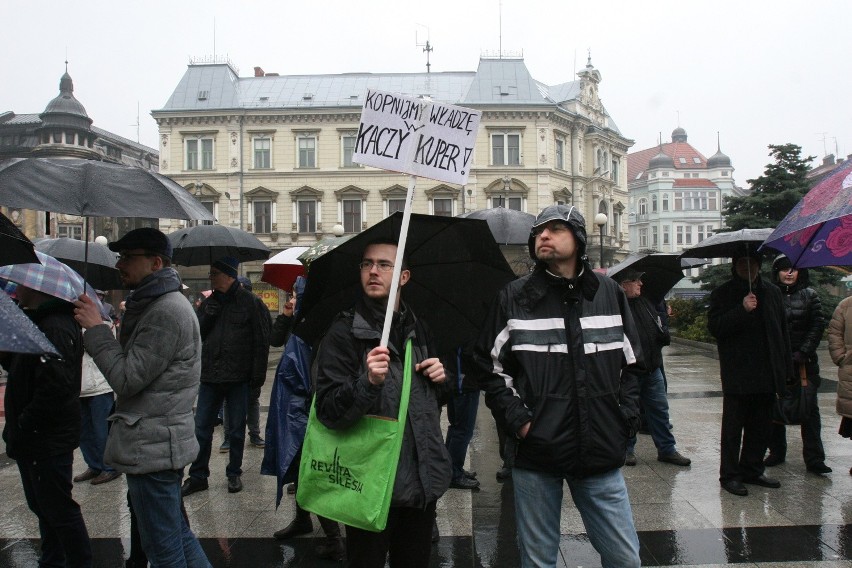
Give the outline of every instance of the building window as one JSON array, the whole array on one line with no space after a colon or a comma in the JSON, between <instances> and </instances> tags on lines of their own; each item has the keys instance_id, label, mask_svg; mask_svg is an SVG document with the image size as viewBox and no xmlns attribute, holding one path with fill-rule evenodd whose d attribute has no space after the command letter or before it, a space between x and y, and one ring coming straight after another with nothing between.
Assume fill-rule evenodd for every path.
<instances>
[{"instance_id":1,"label":"building window","mask_svg":"<svg viewBox=\"0 0 852 568\"><path fill-rule=\"evenodd\" d=\"M557 169L564 170L564 141L560 139L556 139L555 144L555 154L556 162L555 166Z\"/></svg>"},{"instance_id":2,"label":"building window","mask_svg":"<svg viewBox=\"0 0 852 568\"><path fill-rule=\"evenodd\" d=\"M254 157L254 162L253 167L257 169L267 169L271 168L271 138L267 137L259 137L253 139Z\"/></svg>"},{"instance_id":3,"label":"building window","mask_svg":"<svg viewBox=\"0 0 852 568\"><path fill-rule=\"evenodd\" d=\"M663 229L663 245L666 246L670 245L670 226L664 224Z\"/></svg>"},{"instance_id":4,"label":"building window","mask_svg":"<svg viewBox=\"0 0 852 568\"><path fill-rule=\"evenodd\" d=\"M683 232L684 227L680 225L679 225L677 226L676 227L676 244L680 246L684 245L683 244Z\"/></svg>"},{"instance_id":5,"label":"building window","mask_svg":"<svg viewBox=\"0 0 852 568\"><path fill-rule=\"evenodd\" d=\"M352 134L348 134L341 137L341 145L342 157L341 161L342 167L360 167L360 164L354 162L353 157L355 149L356 135Z\"/></svg>"},{"instance_id":6,"label":"building window","mask_svg":"<svg viewBox=\"0 0 852 568\"><path fill-rule=\"evenodd\" d=\"M504 133L500 134L491 134L492 154L492 165L498 166L503 165L520 165L520 134L515 134Z\"/></svg>"},{"instance_id":7,"label":"building window","mask_svg":"<svg viewBox=\"0 0 852 568\"><path fill-rule=\"evenodd\" d=\"M523 198L521 197L492 196L491 199L492 208L501 207L518 211L522 211Z\"/></svg>"},{"instance_id":8,"label":"building window","mask_svg":"<svg viewBox=\"0 0 852 568\"><path fill-rule=\"evenodd\" d=\"M389 198L387 201L388 216L398 211L404 211L405 205L406 200L403 198L399 199L393 198Z\"/></svg>"},{"instance_id":9,"label":"building window","mask_svg":"<svg viewBox=\"0 0 852 568\"><path fill-rule=\"evenodd\" d=\"M298 200L298 233L316 233L316 216L317 202L313 200Z\"/></svg>"},{"instance_id":10,"label":"building window","mask_svg":"<svg viewBox=\"0 0 852 568\"><path fill-rule=\"evenodd\" d=\"M654 214L658 212L658 198L656 194L651 196L651 210Z\"/></svg>"},{"instance_id":11,"label":"building window","mask_svg":"<svg viewBox=\"0 0 852 568\"><path fill-rule=\"evenodd\" d=\"M684 244L688 246L692 246L692 226L688 225L684 227L685 237L685 239Z\"/></svg>"},{"instance_id":12,"label":"building window","mask_svg":"<svg viewBox=\"0 0 852 568\"><path fill-rule=\"evenodd\" d=\"M662 211L668 211L669 209L669 198L668 194L663 194L662 201Z\"/></svg>"},{"instance_id":13,"label":"building window","mask_svg":"<svg viewBox=\"0 0 852 568\"><path fill-rule=\"evenodd\" d=\"M619 177L619 165L620 161L614 158L611 162L610 177L612 180L617 182Z\"/></svg>"},{"instance_id":14,"label":"building window","mask_svg":"<svg viewBox=\"0 0 852 568\"><path fill-rule=\"evenodd\" d=\"M344 231L347 233L355 233L361 231L362 219L362 200L358 199L344 199L342 202Z\"/></svg>"},{"instance_id":15,"label":"building window","mask_svg":"<svg viewBox=\"0 0 852 568\"><path fill-rule=\"evenodd\" d=\"M721 173L722 176L725 177L729 175L729 172L724 170Z\"/></svg>"},{"instance_id":16,"label":"building window","mask_svg":"<svg viewBox=\"0 0 852 568\"><path fill-rule=\"evenodd\" d=\"M436 216L440 216L449 217L453 216L452 208L453 206L453 200L450 198L432 198L433 208L433 214Z\"/></svg>"},{"instance_id":17,"label":"building window","mask_svg":"<svg viewBox=\"0 0 852 568\"><path fill-rule=\"evenodd\" d=\"M298 139L298 168L316 168L316 137L312 136L300 136Z\"/></svg>"},{"instance_id":18,"label":"building window","mask_svg":"<svg viewBox=\"0 0 852 568\"><path fill-rule=\"evenodd\" d=\"M271 201L254 200L252 202L254 223L253 224L254 233L263 234L267 234L271 233L271 229L272 205Z\"/></svg>"},{"instance_id":19,"label":"building window","mask_svg":"<svg viewBox=\"0 0 852 568\"><path fill-rule=\"evenodd\" d=\"M658 232L658 227L654 225L651 229L652 236L651 240L651 244L652 248L656 249L659 245Z\"/></svg>"},{"instance_id":20,"label":"building window","mask_svg":"<svg viewBox=\"0 0 852 568\"><path fill-rule=\"evenodd\" d=\"M214 161L213 148L213 138L191 138L186 140L186 170L212 170Z\"/></svg>"},{"instance_id":21,"label":"building window","mask_svg":"<svg viewBox=\"0 0 852 568\"><path fill-rule=\"evenodd\" d=\"M83 229L82 225L74 224L57 224L57 238L70 238L78 240L83 240Z\"/></svg>"},{"instance_id":22,"label":"building window","mask_svg":"<svg viewBox=\"0 0 852 568\"><path fill-rule=\"evenodd\" d=\"M698 225L697 228L697 242L699 243L704 240L705 236L704 227L703 225Z\"/></svg>"},{"instance_id":23,"label":"building window","mask_svg":"<svg viewBox=\"0 0 852 568\"><path fill-rule=\"evenodd\" d=\"M639 244L640 248L648 248L648 228L643 228L639 230Z\"/></svg>"},{"instance_id":24,"label":"building window","mask_svg":"<svg viewBox=\"0 0 852 568\"><path fill-rule=\"evenodd\" d=\"M648 208L647 199L643 198L639 200L639 215L647 215L648 213Z\"/></svg>"}]
</instances>

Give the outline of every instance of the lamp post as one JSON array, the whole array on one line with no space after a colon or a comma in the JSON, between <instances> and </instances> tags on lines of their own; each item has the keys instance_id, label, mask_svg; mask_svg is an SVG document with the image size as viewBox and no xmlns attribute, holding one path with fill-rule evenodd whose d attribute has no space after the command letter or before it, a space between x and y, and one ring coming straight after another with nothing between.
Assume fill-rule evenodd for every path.
<instances>
[{"instance_id":1,"label":"lamp post","mask_svg":"<svg viewBox=\"0 0 852 568\"><path fill-rule=\"evenodd\" d=\"M602 268L604 267L604 228L608 220L607 214L603 213L598 213L594 219L594 223L599 226L600 236L600 263L599 267Z\"/></svg>"}]
</instances>

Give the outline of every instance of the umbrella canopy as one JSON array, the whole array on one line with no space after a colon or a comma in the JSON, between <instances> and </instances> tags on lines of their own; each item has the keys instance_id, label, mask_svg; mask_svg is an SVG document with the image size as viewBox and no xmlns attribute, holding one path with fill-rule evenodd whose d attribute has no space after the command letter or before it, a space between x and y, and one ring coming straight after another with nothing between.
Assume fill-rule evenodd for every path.
<instances>
[{"instance_id":1,"label":"umbrella canopy","mask_svg":"<svg viewBox=\"0 0 852 568\"><path fill-rule=\"evenodd\" d=\"M117 255L105 246L97 243L88 243L88 265L86 265L86 255L87 243L81 240L62 237L54 239L42 239L37 241L35 245L36 250L51 256L69 266L86 279L89 284L101 290L110 290L123 288L120 278L119 272L115 266Z\"/></svg>"},{"instance_id":2,"label":"umbrella canopy","mask_svg":"<svg viewBox=\"0 0 852 568\"><path fill-rule=\"evenodd\" d=\"M0 277L54 297L67 301L72 302L84 293L84 282L81 276L69 266L42 252L36 251L40 264L29 263L12 265L0 267ZM85 286L85 292L99 308L102 314L106 315L103 305L96 295L91 285Z\"/></svg>"},{"instance_id":3,"label":"umbrella canopy","mask_svg":"<svg viewBox=\"0 0 852 568\"><path fill-rule=\"evenodd\" d=\"M440 353L449 353L475 339L498 290L515 277L484 221L468 219L411 214L406 250L411 278L402 290L401 297L432 329ZM294 332L310 344L320 337L337 313L354 305L361 292L359 265L366 244L378 239L398 240L403 213L397 212L311 262L305 292L300 301L300 316Z\"/></svg>"},{"instance_id":4,"label":"umbrella canopy","mask_svg":"<svg viewBox=\"0 0 852 568\"><path fill-rule=\"evenodd\" d=\"M0 291L0 318L4 322L0 329L0 352L5 352L31 354L46 354L59 355L56 349L43 333L33 322L12 300L6 293Z\"/></svg>"},{"instance_id":5,"label":"umbrella canopy","mask_svg":"<svg viewBox=\"0 0 852 568\"><path fill-rule=\"evenodd\" d=\"M0 266L12 264L33 263L38 262L34 249L33 243L19 230L15 224L0 212Z\"/></svg>"},{"instance_id":6,"label":"umbrella canopy","mask_svg":"<svg viewBox=\"0 0 852 568\"><path fill-rule=\"evenodd\" d=\"M179 265L190 266L210 265L215 261L223 257L233 257L242 262L257 260L266 260L269 256L269 249L251 233L236 228L215 224L213 225L199 225L179 230L168 235L173 248L172 262Z\"/></svg>"},{"instance_id":7,"label":"umbrella canopy","mask_svg":"<svg viewBox=\"0 0 852 568\"><path fill-rule=\"evenodd\" d=\"M773 230L769 228L761 229L752 229L747 228L736 231L717 233L703 240L696 246L681 252L681 258L727 258L743 254L747 252L756 253Z\"/></svg>"},{"instance_id":8,"label":"umbrella canopy","mask_svg":"<svg viewBox=\"0 0 852 568\"><path fill-rule=\"evenodd\" d=\"M271 257L263 265L263 272L261 277L261 281L266 282L280 289L287 291L291 291L298 276L304 275L305 271L305 265L299 260L299 256L308 250L308 247L291 247Z\"/></svg>"},{"instance_id":9,"label":"umbrella canopy","mask_svg":"<svg viewBox=\"0 0 852 568\"><path fill-rule=\"evenodd\" d=\"M672 287L684 277L683 269L702 265L707 262L703 259L683 259L676 253L631 253L624 260L608 269L606 274L612 278L617 279L618 274L628 269L644 273L642 277L642 295L646 296L655 304L663 300Z\"/></svg>"},{"instance_id":10,"label":"umbrella canopy","mask_svg":"<svg viewBox=\"0 0 852 568\"><path fill-rule=\"evenodd\" d=\"M784 253L795 267L802 268L833 265L852 265L852 181L852 160L847 160L812 188L779 224L766 241L765 245Z\"/></svg>"},{"instance_id":11,"label":"umbrella canopy","mask_svg":"<svg viewBox=\"0 0 852 568\"><path fill-rule=\"evenodd\" d=\"M531 229L536 217L529 213L501 207L490 208L477 210L458 215L457 217L486 220L496 242L502 245L527 245Z\"/></svg>"},{"instance_id":12,"label":"umbrella canopy","mask_svg":"<svg viewBox=\"0 0 852 568\"><path fill-rule=\"evenodd\" d=\"M214 220L212 214L184 188L169 178L144 168L91 160L71 158L15 158L0 162L0 204L15 207L85 216L118 217L150 217L176 219Z\"/></svg>"},{"instance_id":13,"label":"umbrella canopy","mask_svg":"<svg viewBox=\"0 0 852 568\"><path fill-rule=\"evenodd\" d=\"M354 236L354 234L343 236L325 238L308 247L306 251L301 254L298 258L308 270L313 261L344 243Z\"/></svg>"}]
</instances>

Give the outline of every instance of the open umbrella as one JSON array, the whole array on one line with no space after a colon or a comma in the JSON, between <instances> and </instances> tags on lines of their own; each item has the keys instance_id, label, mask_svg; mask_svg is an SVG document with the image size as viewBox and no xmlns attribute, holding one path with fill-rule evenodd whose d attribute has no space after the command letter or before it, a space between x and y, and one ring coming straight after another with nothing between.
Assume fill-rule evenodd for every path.
<instances>
[{"instance_id":1,"label":"open umbrella","mask_svg":"<svg viewBox=\"0 0 852 568\"><path fill-rule=\"evenodd\" d=\"M406 250L411 277L401 292L402 299L411 306L417 315L428 323L433 332L439 353L449 353L477 337L483 321L498 290L515 277L484 221L479 220L411 214ZM320 337L337 313L354 305L361 292L359 266L365 246L376 239L398 240L403 216L402 212L397 212L311 262L305 293L300 300L300 316L293 332L310 344Z\"/></svg>"},{"instance_id":2,"label":"open umbrella","mask_svg":"<svg viewBox=\"0 0 852 568\"><path fill-rule=\"evenodd\" d=\"M6 293L0 291L0 318L4 322L0 329L0 352L32 354L46 354L59 355L56 349L43 333L33 322L12 300Z\"/></svg>"},{"instance_id":3,"label":"open umbrella","mask_svg":"<svg viewBox=\"0 0 852 568\"><path fill-rule=\"evenodd\" d=\"M179 265L190 266L210 265L215 261L223 257L233 257L242 262L268 259L270 250L252 234L236 228L215 224L213 225L199 225L179 230L168 235L173 248L172 262Z\"/></svg>"},{"instance_id":4,"label":"open umbrella","mask_svg":"<svg viewBox=\"0 0 852 568\"><path fill-rule=\"evenodd\" d=\"M785 254L795 267L802 268L833 265L852 265L852 160L846 160L831 173L813 187L779 224L766 241L765 245Z\"/></svg>"},{"instance_id":5,"label":"open umbrella","mask_svg":"<svg viewBox=\"0 0 852 568\"><path fill-rule=\"evenodd\" d=\"M37 241L35 245L36 250L49 255L74 269L81 276L85 275L86 281L96 288L103 290L111 290L124 288L116 266L117 255L105 246L98 243L88 243L88 268L85 264L87 243L80 240L63 237L54 239L42 239Z\"/></svg>"},{"instance_id":6,"label":"open umbrella","mask_svg":"<svg viewBox=\"0 0 852 568\"><path fill-rule=\"evenodd\" d=\"M266 282L282 290L289 291L292 289L297 277L305 274L305 265L299 260L299 256L303 253L308 250L308 247L300 247L291 247L273 256L263 264L263 272L261 277L261 281Z\"/></svg>"},{"instance_id":7,"label":"open umbrella","mask_svg":"<svg viewBox=\"0 0 852 568\"><path fill-rule=\"evenodd\" d=\"M683 259L676 253L643 253L632 253L621 262L607 269L607 275L617 280L618 274L627 269L645 273L642 277L642 295L646 296L655 304L663 300L671 288L684 277L683 269L702 265L707 262L703 259Z\"/></svg>"},{"instance_id":8,"label":"open umbrella","mask_svg":"<svg viewBox=\"0 0 852 568\"><path fill-rule=\"evenodd\" d=\"M309 246L306 251L301 254L298 258L308 270L313 261L344 243L356 235L353 234L336 237L327 237Z\"/></svg>"},{"instance_id":9,"label":"open umbrella","mask_svg":"<svg viewBox=\"0 0 852 568\"><path fill-rule=\"evenodd\" d=\"M33 243L16 227L14 223L0 212L0 265L18 264L32 262L38 262L34 249Z\"/></svg>"},{"instance_id":10,"label":"open umbrella","mask_svg":"<svg viewBox=\"0 0 852 568\"><path fill-rule=\"evenodd\" d=\"M694 247L684 250L681 254L681 258L728 258L748 252L757 252L766 239L773 232L772 228L756 229L745 228L737 231L717 233L703 240Z\"/></svg>"},{"instance_id":11,"label":"open umbrella","mask_svg":"<svg viewBox=\"0 0 852 568\"><path fill-rule=\"evenodd\" d=\"M82 277L74 270L65 264L46 254L36 251L40 264L33 263L19 264L0 267L0 277L54 297L67 301L72 302L85 292L98 307L103 315L107 315L103 305L96 295L90 284L85 287Z\"/></svg>"},{"instance_id":12,"label":"open umbrella","mask_svg":"<svg viewBox=\"0 0 852 568\"><path fill-rule=\"evenodd\" d=\"M500 207L481 209L461 214L457 217L486 220L496 242L502 245L527 245L531 228L535 220L535 216L529 213Z\"/></svg>"}]
</instances>

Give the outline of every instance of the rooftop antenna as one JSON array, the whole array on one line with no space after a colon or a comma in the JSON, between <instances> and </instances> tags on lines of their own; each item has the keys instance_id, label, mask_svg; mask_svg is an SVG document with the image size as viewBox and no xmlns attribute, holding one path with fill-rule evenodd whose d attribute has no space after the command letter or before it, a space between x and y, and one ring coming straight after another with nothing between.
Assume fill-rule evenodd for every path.
<instances>
[{"instance_id":1,"label":"rooftop antenna","mask_svg":"<svg viewBox=\"0 0 852 568\"><path fill-rule=\"evenodd\" d=\"M138 100L137 102L137 115L135 124L131 124L131 126L135 126L136 127L137 135L137 143L140 143L140 104Z\"/></svg>"},{"instance_id":2,"label":"rooftop antenna","mask_svg":"<svg viewBox=\"0 0 852 568\"><path fill-rule=\"evenodd\" d=\"M828 132L821 132L816 135L821 136L821 138L817 138L821 140L822 140L824 149L824 156L828 154L827 149L826 143L827 137Z\"/></svg>"},{"instance_id":3,"label":"rooftop antenna","mask_svg":"<svg viewBox=\"0 0 852 568\"><path fill-rule=\"evenodd\" d=\"M721 151L720 146L720 133L721 132L717 131L717 152L719 152Z\"/></svg>"},{"instance_id":4,"label":"rooftop antenna","mask_svg":"<svg viewBox=\"0 0 852 568\"><path fill-rule=\"evenodd\" d=\"M422 47L427 56L427 61L426 65L427 69L427 74L429 74L431 66L430 59L430 55L433 50L433 48L430 43L430 34L429 27L421 24L416 25L426 28L427 32L427 39L424 45L418 42L416 30L416 36L415 38L417 47Z\"/></svg>"}]
</instances>

